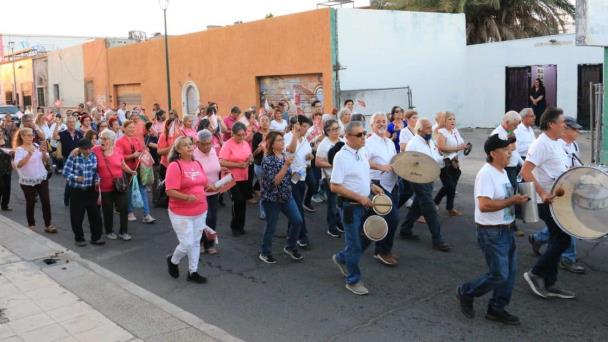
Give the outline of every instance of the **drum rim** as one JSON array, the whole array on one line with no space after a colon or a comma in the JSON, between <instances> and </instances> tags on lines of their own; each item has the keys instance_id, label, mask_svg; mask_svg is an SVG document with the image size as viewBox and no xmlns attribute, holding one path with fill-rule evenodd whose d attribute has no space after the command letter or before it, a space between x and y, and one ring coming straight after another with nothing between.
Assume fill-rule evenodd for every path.
<instances>
[{"instance_id":1,"label":"drum rim","mask_svg":"<svg viewBox=\"0 0 608 342\"><path fill-rule=\"evenodd\" d=\"M363 223L363 227L362 228L365 236L370 240L375 242L383 240L388 234L388 222L380 215L369 215ZM366 227L365 223L371 218L372 218L377 216L379 220L380 218L384 223L384 227L386 228L382 237L378 238L371 238L368 233ZM374 218L374 220L378 220L376 219Z\"/></svg>"},{"instance_id":2,"label":"drum rim","mask_svg":"<svg viewBox=\"0 0 608 342\"><path fill-rule=\"evenodd\" d=\"M571 232L566 228L564 227L562 223L556 220L556 212L554 208L553 203L549 204L550 213L554 221L563 232L573 237L583 240L596 240L608 236L608 232L602 234L596 237L590 237L580 236L576 234ZM551 188L551 193L555 193L556 187L560 180L567 174L575 170L580 169L591 169L596 170L608 176L608 172L605 171L598 167L594 166L580 166L576 167L573 167L567 170L557 177L553 184Z\"/></svg>"}]
</instances>

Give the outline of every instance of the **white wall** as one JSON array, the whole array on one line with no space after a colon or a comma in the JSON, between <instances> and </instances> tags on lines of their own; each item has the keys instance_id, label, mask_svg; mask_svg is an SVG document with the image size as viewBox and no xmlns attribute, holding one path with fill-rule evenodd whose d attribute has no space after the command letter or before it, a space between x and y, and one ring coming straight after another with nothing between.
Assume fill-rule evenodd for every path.
<instances>
[{"instance_id":1,"label":"white wall","mask_svg":"<svg viewBox=\"0 0 608 342\"><path fill-rule=\"evenodd\" d=\"M82 45L66 48L48 53L48 89L49 105L55 100L53 86L55 84L59 84L60 92L60 97L63 102L62 107L77 107L79 103L84 103L85 94L84 77L84 62Z\"/></svg>"},{"instance_id":2,"label":"white wall","mask_svg":"<svg viewBox=\"0 0 608 342\"><path fill-rule=\"evenodd\" d=\"M338 62L347 69L339 71L340 89L345 90L402 87L410 85L413 95L413 104L422 116L433 117L437 111L448 110L458 113L463 112L464 100L465 50L466 46L465 27L465 18L463 14L448 14L396 11L365 10L355 9L337 9ZM395 103L386 103L384 110L388 112Z\"/></svg>"},{"instance_id":3,"label":"white wall","mask_svg":"<svg viewBox=\"0 0 608 342\"><path fill-rule=\"evenodd\" d=\"M578 72L577 68L579 64L598 64L603 62L603 48L575 46L575 35L557 35L493 43L466 46L466 80L461 84L466 85L464 115L459 115L459 126L486 127L494 127L499 123L505 110L505 97L506 67L557 64L557 106L562 108L566 114L576 117L578 89L577 90ZM556 40L552 44L549 40Z\"/></svg>"}]
</instances>

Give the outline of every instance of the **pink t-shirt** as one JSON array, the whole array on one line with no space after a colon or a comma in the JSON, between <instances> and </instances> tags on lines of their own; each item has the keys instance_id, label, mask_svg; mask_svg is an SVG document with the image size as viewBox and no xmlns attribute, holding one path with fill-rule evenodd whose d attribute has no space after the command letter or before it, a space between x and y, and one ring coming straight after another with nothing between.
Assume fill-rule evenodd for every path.
<instances>
[{"instance_id":1,"label":"pink t-shirt","mask_svg":"<svg viewBox=\"0 0 608 342\"><path fill-rule=\"evenodd\" d=\"M157 149L164 149L164 148L172 146L173 143L176 137L172 137L166 138L165 137L164 133L159 136L158 144L157 145ZM168 167L169 163L167 158L169 154L166 154L161 156L160 160L160 164L161 164L166 167Z\"/></svg>"},{"instance_id":2,"label":"pink t-shirt","mask_svg":"<svg viewBox=\"0 0 608 342\"><path fill-rule=\"evenodd\" d=\"M100 188L101 192L111 192L114 190L113 185L113 179L116 178L122 177L123 173L122 168L123 155L120 149L115 146L113 150L113 154L110 156L104 156L101 146L96 146L91 150L97 158L98 168L98 172L100 179Z\"/></svg>"},{"instance_id":3,"label":"pink t-shirt","mask_svg":"<svg viewBox=\"0 0 608 342\"><path fill-rule=\"evenodd\" d=\"M196 196L197 200L193 202L190 202L169 197L169 209L177 215L186 216L197 216L203 214L207 209L207 202L204 188L208 183L208 179L202 166L197 160L190 161L179 160L170 163L167 169L165 181L165 186L166 190L176 190L184 194Z\"/></svg>"},{"instance_id":4,"label":"pink t-shirt","mask_svg":"<svg viewBox=\"0 0 608 342\"><path fill-rule=\"evenodd\" d=\"M246 161L252 153L250 145L245 141L240 142L242 143L236 143L234 139L232 138L225 142L220 151L219 158L220 159L232 162L241 163ZM248 168L232 168L230 169L235 181L244 181L248 180Z\"/></svg>"},{"instance_id":5,"label":"pink t-shirt","mask_svg":"<svg viewBox=\"0 0 608 342\"><path fill-rule=\"evenodd\" d=\"M209 184L213 184L220 179L221 165L220 167L219 159L214 148L211 148L208 154L205 154L196 147L193 153L193 158L201 163L204 167L205 173L207 177ZM207 192L206 195L208 196L216 194L218 192Z\"/></svg>"},{"instance_id":6,"label":"pink t-shirt","mask_svg":"<svg viewBox=\"0 0 608 342\"><path fill-rule=\"evenodd\" d=\"M118 148L121 152L123 156L127 156L132 154L137 151L142 152L143 150L143 145L141 141L140 141L138 137L129 137L125 135L118 139L115 145L115 149ZM138 159L124 160L131 170L135 170L138 163Z\"/></svg>"},{"instance_id":7,"label":"pink t-shirt","mask_svg":"<svg viewBox=\"0 0 608 342\"><path fill-rule=\"evenodd\" d=\"M230 116L226 116L228 117L224 118L224 124L226 125L227 131L223 133L223 139L224 141L228 141L231 137L231 131L232 127L238 120L239 119L234 119Z\"/></svg>"},{"instance_id":8,"label":"pink t-shirt","mask_svg":"<svg viewBox=\"0 0 608 342\"><path fill-rule=\"evenodd\" d=\"M193 128L189 128L183 127L181 130L182 135L191 137L195 143L198 142L198 138L197 131Z\"/></svg>"}]
</instances>

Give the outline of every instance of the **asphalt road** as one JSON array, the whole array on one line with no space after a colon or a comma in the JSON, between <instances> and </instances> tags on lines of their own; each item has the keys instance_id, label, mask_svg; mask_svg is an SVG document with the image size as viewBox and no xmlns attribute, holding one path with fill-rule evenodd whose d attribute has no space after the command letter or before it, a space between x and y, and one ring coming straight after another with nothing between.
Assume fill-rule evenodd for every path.
<instances>
[{"instance_id":1,"label":"asphalt road","mask_svg":"<svg viewBox=\"0 0 608 342\"><path fill-rule=\"evenodd\" d=\"M168 276L164 257L175 247L177 240L164 210L154 209L153 214L158 220L155 224L132 223L128 228L134 238L131 242L111 241L103 247L91 246L80 248L75 246L69 222L69 212L62 202L64 180L56 175L51 181L53 220L60 234L46 236L87 258L239 337L251 341L409 341L482 340L511 341L606 340L608 333L608 298L605 286L608 282L608 248L605 240L579 243L579 257L589 272L582 276L560 271L561 284L579 294L575 300L542 300L533 296L521 276L533 263L535 259L526 238L518 238L518 278L509 310L522 318L522 326L508 327L484 319L488 296L476 300L476 318L470 321L460 313L455 296L456 286L486 272L485 262L477 246L473 222L472 183L476 172L483 163L481 152L486 130L479 130L462 134L474 144L474 151L463 164L463 174L458 189L456 208L465 213L463 217L449 218L442 209L440 218L445 239L454 248L449 254L431 250L430 236L425 225L416 225L415 230L423 239L418 242L395 241L394 253L400 257L398 267L392 268L381 265L368 249L360 262L364 281L371 293L361 298L344 289L344 282L330 258L343 244L342 239L333 239L325 234L325 211L322 204L316 214L306 214L312 245L311 251L304 251L304 262L291 262L281 251L284 239L274 239L274 249L278 264L264 265L256 257L264 225L257 217L256 205L248 205L246 235L235 239L229 233L230 206L219 209L220 253L215 256L201 255L201 273L210 279L207 285L195 285L185 281L186 263L181 264L182 277L176 280ZM11 206L15 211L3 214L26 225L23 195L17 184L15 175ZM532 232L540 228L541 224L520 224L523 231ZM42 231L42 216L38 205L37 210L38 231ZM582 138L583 150L589 146L587 139ZM278 227L286 227L286 221L282 217ZM404 208L400 214L403 219L406 213Z\"/></svg>"}]
</instances>

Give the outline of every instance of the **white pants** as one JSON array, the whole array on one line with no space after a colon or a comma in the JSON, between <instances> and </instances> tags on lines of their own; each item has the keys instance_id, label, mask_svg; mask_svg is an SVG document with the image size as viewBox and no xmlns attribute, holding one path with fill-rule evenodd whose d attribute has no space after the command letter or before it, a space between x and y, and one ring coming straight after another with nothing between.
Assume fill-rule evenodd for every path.
<instances>
[{"instance_id":1,"label":"white pants","mask_svg":"<svg viewBox=\"0 0 608 342\"><path fill-rule=\"evenodd\" d=\"M202 233L206 220L207 212L197 216L183 216L175 214L169 210L169 217L179 242L172 256L171 261L174 264L179 264L180 260L188 254L189 268L190 273L197 272L200 254L200 242Z\"/></svg>"}]
</instances>

